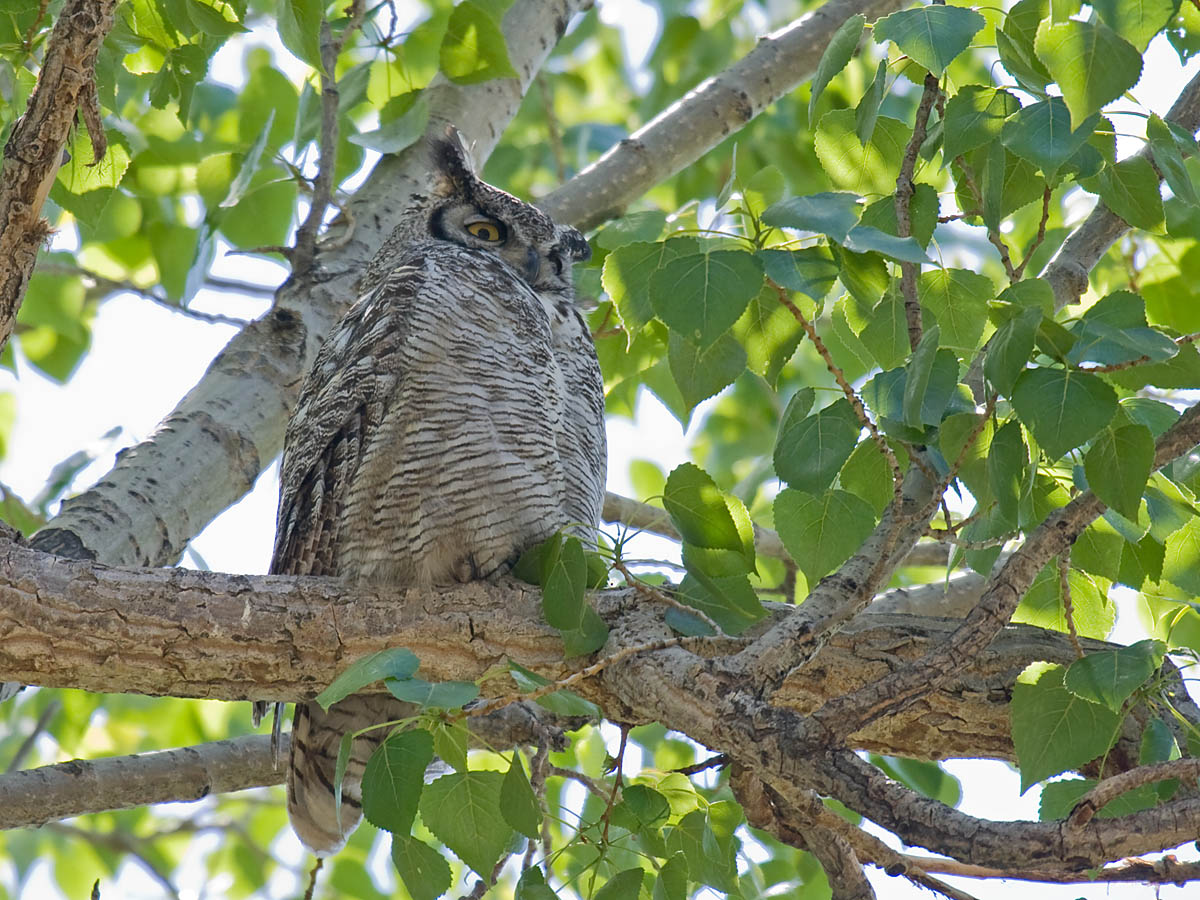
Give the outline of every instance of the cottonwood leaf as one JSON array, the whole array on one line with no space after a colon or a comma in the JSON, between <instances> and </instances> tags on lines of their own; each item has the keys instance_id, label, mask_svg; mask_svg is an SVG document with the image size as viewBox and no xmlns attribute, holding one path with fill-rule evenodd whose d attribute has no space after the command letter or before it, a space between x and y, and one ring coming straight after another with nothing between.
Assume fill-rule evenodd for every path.
<instances>
[{"instance_id":1,"label":"cottonwood leaf","mask_svg":"<svg viewBox=\"0 0 1200 900\"><path fill-rule=\"evenodd\" d=\"M500 809L505 821L520 833L533 840L539 839L542 820L542 813L522 764L520 752L514 750L511 764L502 782L500 798Z\"/></svg>"},{"instance_id":2,"label":"cottonwood leaf","mask_svg":"<svg viewBox=\"0 0 1200 900\"><path fill-rule=\"evenodd\" d=\"M1029 427L1038 443L1045 449L1050 459L1056 459L1095 436L1116 415L1117 399L1114 390L1097 376L1064 369L1045 369L1026 370L1017 379L1012 395L1012 403L1022 421Z\"/></svg>"},{"instance_id":3,"label":"cottonwood leaf","mask_svg":"<svg viewBox=\"0 0 1200 900\"><path fill-rule=\"evenodd\" d=\"M1036 661L1024 670L1014 685L1010 707L1013 741L1021 770L1021 791L1053 775L1082 766L1104 753L1116 739L1121 717L1105 706L1084 699L1067 690L1063 682L1065 670L1062 666Z\"/></svg>"},{"instance_id":4,"label":"cottonwood leaf","mask_svg":"<svg viewBox=\"0 0 1200 900\"><path fill-rule=\"evenodd\" d=\"M426 730L409 730L390 735L371 755L364 770L362 781L362 807L364 818L378 827L399 835L407 835L411 829L424 785L424 774L433 757L433 737Z\"/></svg>"},{"instance_id":5,"label":"cottonwood leaf","mask_svg":"<svg viewBox=\"0 0 1200 900\"><path fill-rule=\"evenodd\" d=\"M848 192L824 192L815 194L788 198L772 205L763 213L762 220L767 225L790 228L824 234L837 243L843 243L850 230L858 224L862 209L860 195ZM761 251L763 255L770 253L781 253L787 251Z\"/></svg>"},{"instance_id":6,"label":"cottonwood leaf","mask_svg":"<svg viewBox=\"0 0 1200 900\"><path fill-rule=\"evenodd\" d=\"M856 48L865 23L865 17L860 13L849 17L839 27L830 40L823 53L812 80L810 98L808 106L808 120L813 121L816 103L821 94L833 78L848 64Z\"/></svg>"},{"instance_id":7,"label":"cottonwood leaf","mask_svg":"<svg viewBox=\"0 0 1200 900\"><path fill-rule=\"evenodd\" d=\"M483 878L490 878L493 868L511 840L513 830L500 813L501 793L504 777L501 772L482 770L445 774L426 786L420 801L420 811L423 823L457 856Z\"/></svg>"},{"instance_id":8,"label":"cottonwood leaf","mask_svg":"<svg viewBox=\"0 0 1200 900\"><path fill-rule=\"evenodd\" d=\"M498 78L514 78L518 75L510 61L503 33L500 26L483 5L471 0L464 0L452 10L439 52L439 62L442 72L452 81L459 84L473 84Z\"/></svg>"},{"instance_id":9,"label":"cottonwood leaf","mask_svg":"<svg viewBox=\"0 0 1200 900\"><path fill-rule=\"evenodd\" d=\"M774 505L776 527L789 553L804 573L809 584L813 585L844 562L860 547L875 525L875 514L869 503L853 494L840 490L830 490L818 497L788 487L777 496Z\"/></svg>"},{"instance_id":10,"label":"cottonwood leaf","mask_svg":"<svg viewBox=\"0 0 1200 900\"><path fill-rule=\"evenodd\" d=\"M1066 689L1077 696L1089 701L1102 704L1118 714L1127 698L1153 675L1161 665L1167 646L1158 640L1143 640L1117 650L1093 652L1069 665L1063 680Z\"/></svg>"},{"instance_id":11,"label":"cottonwood leaf","mask_svg":"<svg viewBox=\"0 0 1200 900\"><path fill-rule=\"evenodd\" d=\"M412 652L404 648L390 648L358 659L317 696L316 701L326 711L331 705L368 685L386 678L406 678L414 674L419 666L419 660Z\"/></svg>"},{"instance_id":12,"label":"cottonwood leaf","mask_svg":"<svg viewBox=\"0 0 1200 900\"><path fill-rule=\"evenodd\" d=\"M1137 83L1142 71L1142 57L1136 48L1104 24L1070 20L1040 27L1035 40L1036 53L1059 86L1074 126L1079 126L1107 103L1116 99Z\"/></svg>"},{"instance_id":13,"label":"cottonwood leaf","mask_svg":"<svg viewBox=\"0 0 1200 900\"><path fill-rule=\"evenodd\" d=\"M961 7L934 5L894 13L876 22L873 31L874 39L880 43L890 39L907 55L923 67L940 77L949 63L967 48L975 34L987 24L984 17L976 11Z\"/></svg>"},{"instance_id":14,"label":"cottonwood leaf","mask_svg":"<svg viewBox=\"0 0 1200 900\"><path fill-rule=\"evenodd\" d=\"M1152 470L1155 452L1155 441L1149 430L1144 425L1132 424L1115 429L1105 429L1097 436L1085 456L1084 467L1090 489L1107 505L1129 520L1137 520L1143 493Z\"/></svg>"},{"instance_id":15,"label":"cottonwood leaf","mask_svg":"<svg viewBox=\"0 0 1200 900\"><path fill-rule=\"evenodd\" d=\"M442 854L424 842L405 834L392 834L391 859L412 900L437 900L451 887L452 879L449 864Z\"/></svg>"},{"instance_id":16,"label":"cottonwood leaf","mask_svg":"<svg viewBox=\"0 0 1200 900\"><path fill-rule=\"evenodd\" d=\"M652 275L650 281L650 299L654 310L665 323L703 351L708 349L741 317L749 302L759 292L763 276L762 262L753 254L739 250L715 250L674 259Z\"/></svg>"},{"instance_id":17,"label":"cottonwood leaf","mask_svg":"<svg viewBox=\"0 0 1200 900\"><path fill-rule=\"evenodd\" d=\"M999 140L1004 121L1021 108L1019 100L1007 90L979 85L964 85L946 104L943 152L944 159L948 162L969 151Z\"/></svg>"}]
</instances>

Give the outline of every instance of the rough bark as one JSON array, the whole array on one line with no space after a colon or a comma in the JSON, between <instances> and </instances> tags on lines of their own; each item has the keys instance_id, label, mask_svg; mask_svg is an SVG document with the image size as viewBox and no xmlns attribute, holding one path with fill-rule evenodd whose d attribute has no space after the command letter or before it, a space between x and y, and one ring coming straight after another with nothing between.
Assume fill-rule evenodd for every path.
<instances>
[{"instance_id":1,"label":"rough bark","mask_svg":"<svg viewBox=\"0 0 1200 900\"><path fill-rule=\"evenodd\" d=\"M474 584L434 593L411 590L398 594L348 589L332 579L226 575L177 569L126 570L59 558L7 543L0 550L0 678L51 687L231 700L290 701L314 696L354 659L387 647L408 646L422 661L422 676L435 680L477 678L490 667L513 659L555 680L583 667L584 661L563 662L560 636L542 622L537 589L514 582L501 585ZM1064 636L1025 626L1010 626L964 670L897 716L873 722L851 737L855 748L919 758L982 757L1013 759L1006 704L1016 675L1032 660L1072 662L1075 652ZM958 623L952 619L874 615L861 619L832 638L811 665L788 678L771 701L801 716L819 708L831 698L850 694L903 668L946 639ZM630 591L598 593L597 606L613 632L606 656L660 636L663 610ZM575 688L622 721L655 721L636 697L600 678L583 682ZM688 677L671 678L669 705L705 720L722 714L720 703L694 707ZM751 633L721 649L734 653L795 609L772 603L770 616ZM1136 761L1137 722L1133 722L1119 758ZM679 720L672 725L686 733L707 734L708 724Z\"/></svg>"},{"instance_id":2,"label":"rough bark","mask_svg":"<svg viewBox=\"0 0 1200 900\"><path fill-rule=\"evenodd\" d=\"M24 115L17 122L4 149L3 169L0 173L0 348L8 340L35 264L37 253L52 231L41 215L42 207L57 174L78 108L83 107L96 164L104 157L106 142L96 109L94 71L97 53L112 25L116 0L68 0L61 10Z\"/></svg>"}]
</instances>

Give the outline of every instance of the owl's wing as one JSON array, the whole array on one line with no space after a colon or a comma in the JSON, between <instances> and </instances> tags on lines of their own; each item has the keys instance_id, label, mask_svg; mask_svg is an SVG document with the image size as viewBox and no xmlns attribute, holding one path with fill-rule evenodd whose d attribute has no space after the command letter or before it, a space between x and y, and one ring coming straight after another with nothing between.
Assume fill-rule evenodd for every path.
<instances>
[{"instance_id":1,"label":"owl's wing","mask_svg":"<svg viewBox=\"0 0 1200 900\"><path fill-rule=\"evenodd\" d=\"M362 458L374 421L383 379L371 353L363 351L364 345L377 336L387 301L379 288L360 300L324 343L302 388L298 404L288 426L280 475L280 495L275 542L270 571L274 574L338 576L334 553L344 501Z\"/></svg>"}]
</instances>

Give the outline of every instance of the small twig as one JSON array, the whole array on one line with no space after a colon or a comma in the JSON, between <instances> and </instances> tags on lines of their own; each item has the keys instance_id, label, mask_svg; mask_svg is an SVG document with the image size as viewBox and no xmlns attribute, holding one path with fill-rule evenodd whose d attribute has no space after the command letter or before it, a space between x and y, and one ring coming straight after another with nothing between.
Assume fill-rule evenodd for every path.
<instances>
[{"instance_id":1,"label":"small twig","mask_svg":"<svg viewBox=\"0 0 1200 900\"><path fill-rule=\"evenodd\" d=\"M317 234L331 200L338 138L338 117L339 93L336 76L336 64L346 40L361 25L364 9L361 0L352 0L348 9L348 21L338 37L334 37L327 18L322 20L320 28L320 44L321 66L319 73L321 88L322 113L317 174L313 182L310 206L306 219L297 230L291 262L294 272L305 273L311 267L315 253Z\"/></svg>"},{"instance_id":2,"label":"small twig","mask_svg":"<svg viewBox=\"0 0 1200 900\"><path fill-rule=\"evenodd\" d=\"M544 72L539 72L535 78L543 104L544 114L546 119L549 142L555 164L557 180L560 185L566 181L566 169L562 142L554 109L551 95L547 87L547 80Z\"/></svg>"},{"instance_id":3,"label":"small twig","mask_svg":"<svg viewBox=\"0 0 1200 900\"><path fill-rule=\"evenodd\" d=\"M1012 277L1012 281L1018 281L1022 279L1026 268L1036 250L1044 241L1049 214L1049 208L1052 192L1050 186L1046 185L1043 192L1042 203L1042 210L1039 222L1038 232L1027 250L1021 263L1014 271Z\"/></svg>"},{"instance_id":4,"label":"small twig","mask_svg":"<svg viewBox=\"0 0 1200 900\"><path fill-rule=\"evenodd\" d=\"M627 647L561 679L528 692L508 694L488 700L462 712L467 716L485 715L517 702L533 701L570 687L578 682L594 676L611 666L643 652L658 652L669 648L701 645L717 640L728 640L728 638L705 636L677 636L670 638Z\"/></svg>"},{"instance_id":5,"label":"small twig","mask_svg":"<svg viewBox=\"0 0 1200 900\"><path fill-rule=\"evenodd\" d=\"M615 762L615 770L611 790L606 799L606 807L602 817L603 822L602 841L605 846L609 843L609 832L611 813L615 805L623 783L623 764L630 726L620 722L619 726L621 734L618 752Z\"/></svg>"},{"instance_id":6,"label":"small twig","mask_svg":"<svg viewBox=\"0 0 1200 900\"><path fill-rule=\"evenodd\" d=\"M1137 859L1129 859L1116 866L1088 869L1081 871L1001 869L970 864L942 858L908 857L929 872L962 877L1019 880L1034 882L1066 884L1138 882L1152 884L1170 884L1181 885L1187 882L1200 880L1200 863L1180 863L1173 855L1168 855L1154 862Z\"/></svg>"},{"instance_id":7,"label":"small twig","mask_svg":"<svg viewBox=\"0 0 1200 900\"><path fill-rule=\"evenodd\" d=\"M723 767L729 764L732 760L727 754L718 754L700 762L684 767L671 770L674 773L682 774L688 776L717 767Z\"/></svg>"},{"instance_id":8,"label":"small twig","mask_svg":"<svg viewBox=\"0 0 1200 900\"><path fill-rule=\"evenodd\" d=\"M896 185L894 204L897 220L897 235L902 238L911 236L910 203L916 188L913 179L918 152L926 137L929 117L940 90L937 77L927 72L924 81L924 91L916 115L913 133L905 152ZM901 289L904 300L910 348L915 350L920 341L923 332L922 317L917 288L919 265L911 262L901 262Z\"/></svg>"},{"instance_id":9,"label":"small twig","mask_svg":"<svg viewBox=\"0 0 1200 900\"><path fill-rule=\"evenodd\" d=\"M603 786L586 774L554 765L549 765L547 769L547 775L560 777L578 782L586 787L589 791L602 800L607 799Z\"/></svg>"},{"instance_id":10,"label":"small twig","mask_svg":"<svg viewBox=\"0 0 1200 900\"><path fill-rule=\"evenodd\" d=\"M5 770L6 773L15 772L19 770L39 737L47 726L50 720L58 711L61 705L58 700L52 700L41 713L36 721L32 730L17 749Z\"/></svg>"},{"instance_id":11,"label":"small twig","mask_svg":"<svg viewBox=\"0 0 1200 900\"><path fill-rule=\"evenodd\" d=\"M1194 782L1200 777L1200 758L1189 757L1139 767L1123 772L1103 780L1077 801L1067 819L1068 827L1078 830L1086 826L1096 813L1114 798L1136 787L1173 778Z\"/></svg>"},{"instance_id":12,"label":"small twig","mask_svg":"<svg viewBox=\"0 0 1200 900\"><path fill-rule=\"evenodd\" d=\"M1118 371L1138 366L1150 362L1151 358L1147 355L1143 355L1135 359L1107 365L1087 367L1078 367L1080 371L1092 373L1102 373ZM1176 345L1181 347L1195 342L1200 339L1200 333L1195 333L1175 338Z\"/></svg>"},{"instance_id":13,"label":"small twig","mask_svg":"<svg viewBox=\"0 0 1200 900\"><path fill-rule=\"evenodd\" d=\"M997 231L991 227L984 225L988 239L998 251L1007 276L1011 283L1018 280L1015 269L1012 263L1009 249ZM961 155L955 160L963 173L963 177L975 202L976 208L974 213L982 218L983 200L975 179L973 171Z\"/></svg>"},{"instance_id":14,"label":"small twig","mask_svg":"<svg viewBox=\"0 0 1200 900\"><path fill-rule=\"evenodd\" d=\"M311 870L310 870L308 883L302 900L313 900L318 875L323 866L324 857L317 857Z\"/></svg>"},{"instance_id":15,"label":"small twig","mask_svg":"<svg viewBox=\"0 0 1200 900\"><path fill-rule=\"evenodd\" d=\"M1082 659L1085 655L1080 643L1074 620L1074 614L1069 581L1070 555L1069 549L1058 557L1058 576L1068 634L1078 658Z\"/></svg>"},{"instance_id":16,"label":"small twig","mask_svg":"<svg viewBox=\"0 0 1200 900\"><path fill-rule=\"evenodd\" d=\"M612 567L624 576L628 584L637 592L651 601L670 606L685 614L692 616L701 620L719 637L728 637L719 624L703 611L682 602L667 593L658 590L646 584L632 573L621 559L615 559Z\"/></svg>"},{"instance_id":17,"label":"small twig","mask_svg":"<svg viewBox=\"0 0 1200 900\"><path fill-rule=\"evenodd\" d=\"M889 464L893 478L895 503L898 510L900 508L903 477L899 463L887 442L866 412L865 408L854 390L846 380L844 374L834 361L828 349L820 338L814 326L791 300L786 289L771 278L767 281L777 293L781 304L785 306L802 327L825 363L827 370L832 374L852 408L860 424L866 428Z\"/></svg>"}]
</instances>

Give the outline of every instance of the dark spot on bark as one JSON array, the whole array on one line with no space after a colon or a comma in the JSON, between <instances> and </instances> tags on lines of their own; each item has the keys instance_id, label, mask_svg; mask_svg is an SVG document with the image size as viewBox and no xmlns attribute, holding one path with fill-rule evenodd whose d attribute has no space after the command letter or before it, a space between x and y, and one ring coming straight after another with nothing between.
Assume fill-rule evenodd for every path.
<instances>
[{"instance_id":1,"label":"dark spot on bark","mask_svg":"<svg viewBox=\"0 0 1200 900\"><path fill-rule=\"evenodd\" d=\"M71 559L96 560L96 553L85 546L80 538L74 532L60 528L50 528L39 532L32 537L29 544L33 549Z\"/></svg>"}]
</instances>

